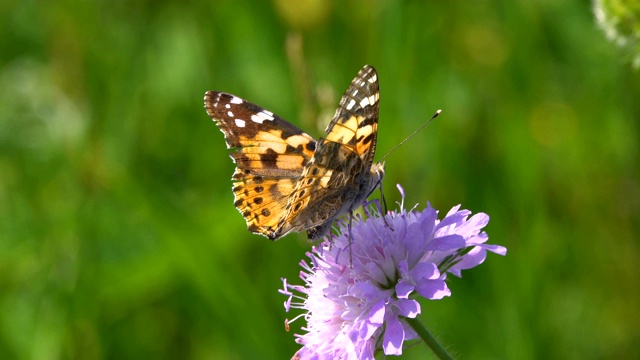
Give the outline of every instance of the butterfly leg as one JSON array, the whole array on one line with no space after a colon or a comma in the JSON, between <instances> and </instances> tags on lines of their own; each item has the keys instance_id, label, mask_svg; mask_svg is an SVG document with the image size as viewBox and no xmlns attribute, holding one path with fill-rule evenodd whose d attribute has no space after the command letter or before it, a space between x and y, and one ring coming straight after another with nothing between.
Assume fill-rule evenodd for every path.
<instances>
[{"instance_id":1,"label":"butterfly leg","mask_svg":"<svg viewBox=\"0 0 640 360\"><path fill-rule=\"evenodd\" d=\"M352 233L352 228L353 212L350 208L349 213L349 219L348 228L349 236L348 234L349 254L349 262L350 268L353 268L352 259L352 240L353 242Z\"/></svg>"},{"instance_id":2,"label":"butterfly leg","mask_svg":"<svg viewBox=\"0 0 640 360\"><path fill-rule=\"evenodd\" d=\"M387 208L386 198L384 196L383 192L382 181L380 180L378 184L379 185L381 200L382 198L383 207L384 211L382 215L383 220L386 226L392 230L393 232L394 230L391 226L386 220Z\"/></svg>"},{"instance_id":3,"label":"butterfly leg","mask_svg":"<svg viewBox=\"0 0 640 360\"><path fill-rule=\"evenodd\" d=\"M333 250L332 249L333 244L334 242L333 235L333 231L329 231L329 240L328 238L329 246L329 251Z\"/></svg>"}]
</instances>

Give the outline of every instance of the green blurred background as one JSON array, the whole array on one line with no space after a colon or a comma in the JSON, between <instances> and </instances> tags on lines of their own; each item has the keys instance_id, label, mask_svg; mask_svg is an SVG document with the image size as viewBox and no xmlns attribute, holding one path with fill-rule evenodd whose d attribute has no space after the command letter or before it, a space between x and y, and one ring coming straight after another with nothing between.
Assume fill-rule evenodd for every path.
<instances>
[{"instance_id":1,"label":"green blurred background","mask_svg":"<svg viewBox=\"0 0 640 360\"><path fill-rule=\"evenodd\" d=\"M424 303L421 318L451 350L463 359L619 359L640 357L640 281L639 260L640 208L639 161L640 74L598 27L590 1L322 1L160 1L4 0L0 8L0 359L280 359L290 357L298 348L292 339L304 321L294 322L291 333L284 330L284 297L277 293L282 276L298 284L298 263L311 246L300 233L275 243L246 231L245 222L233 206L230 176L234 170L221 134L202 108L205 90L225 90L262 105L319 137L347 85L364 64L373 64L380 74L381 96L379 158L441 108L442 116L387 158L386 194L391 204L400 200L395 183L404 185L408 204L430 202L444 213L455 205L490 215L489 242L509 247L508 256L489 255L485 264L449 281L453 297ZM406 359L422 359L429 351L421 344L405 349Z\"/></svg>"}]
</instances>

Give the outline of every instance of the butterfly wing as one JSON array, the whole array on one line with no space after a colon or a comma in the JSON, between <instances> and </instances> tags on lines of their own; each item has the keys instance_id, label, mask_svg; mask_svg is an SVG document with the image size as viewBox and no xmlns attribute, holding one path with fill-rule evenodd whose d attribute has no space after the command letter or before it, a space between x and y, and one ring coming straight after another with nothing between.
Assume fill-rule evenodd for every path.
<instances>
[{"instance_id":1,"label":"butterfly wing","mask_svg":"<svg viewBox=\"0 0 640 360\"><path fill-rule=\"evenodd\" d=\"M283 233L307 228L308 237L313 240L320 238L328 231L335 218L352 210L360 205L378 183L376 175L372 173L372 164L376 146L379 105L379 91L378 78L374 68L367 65L358 73L341 99L339 107L327 129L327 136L318 142L316 150L311 159L305 166L300 179L296 184L286 208L287 214L279 226L279 231Z\"/></svg>"},{"instance_id":2,"label":"butterfly wing","mask_svg":"<svg viewBox=\"0 0 640 360\"><path fill-rule=\"evenodd\" d=\"M209 91L205 94L204 103L207 112L224 134L227 147L232 150L230 155L236 164L236 168L232 178L235 205L245 219L249 230L274 240L282 236L275 234L285 215L285 207L298 179L313 155L316 147L316 141L301 130L278 116L256 105L230 94L214 91Z\"/></svg>"},{"instance_id":3,"label":"butterfly wing","mask_svg":"<svg viewBox=\"0 0 640 360\"><path fill-rule=\"evenodd\" d=\"M377 140L377 129L379 113L379 86L377 72L371 65L365 65L353 80L341 100L335 115L326 130L327 136L325 142L335 142L344 146L361 158L363 162L362 171L368 171L373 162Z\"/></svg>"}]
</instances>

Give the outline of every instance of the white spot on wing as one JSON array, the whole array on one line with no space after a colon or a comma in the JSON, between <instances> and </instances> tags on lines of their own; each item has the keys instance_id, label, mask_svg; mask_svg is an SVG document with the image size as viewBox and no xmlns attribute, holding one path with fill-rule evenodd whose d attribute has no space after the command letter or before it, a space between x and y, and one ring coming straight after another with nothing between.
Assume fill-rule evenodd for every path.
<instances>
[{"instance_id":1,"label":"white spot on wing","mask_svg":"<svg viewBox=\"0 0 640 360\"><path fill-rule=\"evenodd\" d=\"M225 104L225 108L230 109L231 108L230 104Z\"/></svg>"},{"instance_id":2,"label":"white spot on wing","mask_svg":"<svg viewBox=\"0 0 640 360\"><path fill-rule=\"evenodd\" d=\"M262 123L264 120L263 118L255 114L250 116L252 121L257 123L262 124Z\"/></svg>"},{"instance_id":3,"label":"white spot on wing","mask_svg":"<svg viewBox=\"0 0 640 360\"><path fill-rule=\"evenodd\" d=\"M261 124L266 120L270 121L274 120L273 113L272 113L268 111L264 110L260 112L251 116L251 120L257 123Z\"/></svg>"},{"instance_id":4,"label":"white spot on wing","mask_svg":"<svg viewBox=\"0 0 640 360\"><path fill-rule=\"evenodd\" d=\"M230 117L234 117L234 116L233 112L229 111L228 110L227 115Z\"/></svg>"},{"instance_id":5,"label":"white spot on wing","mask_svg":"<svg viewBox=\"0 0 640 360\"><path fill-rule=\"evenodd\" d=\"M355 100L353 99L352 98L348 105L347 103L346 109L348 110L351 110L355 104Z\"/></svg>"},{"instance_id":6,"label":"white spot on wing","mask_svg":"<svg viewBox=\"0 0 640 360\"><path fill-rule=\"evenodd\" d=\"M232 100L231 98L230 103L236 104L240 104L244 101L243 100L235 96L232 96Z\"/></svg>"},{"instance_id":7,"label":"white spot on wing","mask_svg":"<svg viewBox=\"0 0 640 360\"><path fill-rule=\"evenodd\" d=\"M360 106L364 108L366 106L375 104L378 98L378 94L375 94L368 97L362 99L360 103Z\"/></svg>"},{"instance_id":8,"label":"white spot on wing","mask_svg":"<svg viewBox=\"0 0 640 360\"><path fill-rule=\"evenodd\" d=\"M378 75L374 74L368 79L369 82L373 84L374 83L377 81L377 76Z\"/></svg>"},{"instance_id":9,"label":"white spot on wing","mask_svg":"<svg viewBox=\"0 0 640 360\"><path fill-rule=\"evenodd\" d=\"M235 119L235 122L236 126L241 127L241 128L245 127L246 123L244 120L240 119Z\"/></svg>"}]
</instances>

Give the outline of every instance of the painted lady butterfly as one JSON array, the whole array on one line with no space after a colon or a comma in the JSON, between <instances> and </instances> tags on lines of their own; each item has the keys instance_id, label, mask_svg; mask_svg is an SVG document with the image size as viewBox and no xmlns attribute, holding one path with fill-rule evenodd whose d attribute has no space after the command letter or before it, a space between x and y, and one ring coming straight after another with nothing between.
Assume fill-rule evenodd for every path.
<instances>
[{"instance_id":1,"label":"painted lady butterfly","mask_svg":"<svg viewBox=\"0 0 640 360\"><path fill-rule=\"evenodd\" d=\"M352 214L381 183L384 173L384 163L373 163L377 137L377 127L379 108L379 91L378 78L374 67L366 65L360 70L341 99L338 109L326 130L326 137L317 141L300 129L271 112L231 94L214 91L205 92L204 103L207 112L224 134L226 143L237 166L232 178L235 205L245 219L249 230L275 240L292 231L296 232L306 230L310 240L320 239L329 231L335 219L344 214Z\"/></svg>"}]
</instances>

